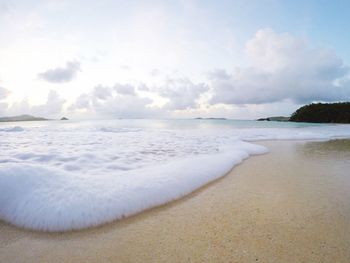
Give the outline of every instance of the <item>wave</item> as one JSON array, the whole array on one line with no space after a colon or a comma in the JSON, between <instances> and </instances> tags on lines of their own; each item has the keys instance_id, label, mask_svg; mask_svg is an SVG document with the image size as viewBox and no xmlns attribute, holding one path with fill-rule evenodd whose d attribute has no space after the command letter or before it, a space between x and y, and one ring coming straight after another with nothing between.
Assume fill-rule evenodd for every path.
<instances>
[{"instance_id":1,"label":"wave","mask_svg":"<svg viewBox=\"0 0 350 263\"><path fill-rule=\"evenodd\" d=\"M19 126L15 126L15 127L4 128L0 128L0 132L20 132L24 131L24 128L23 128Z\"/></svg>"},{"instance_id":2,"label":"wave","mask_svg":"<svg viewBox=\"0 0 350 263\"><path fill-rule=\"evenodd\" d=\"M73 176L68 172L52 168L46 168L35 165L12 164L8 165L0 165L0 215L2 219L15 225L36 230L51 231L64 231L95 226L131 215L143 210L165 203L183 196L204 185L222 176L248 156L252 154L261 154L267 151L265 147L239 142L236 150L219 154L201 156L170 162L166 164L134 170L117 174L100 174L96 176Z\"/></svg>"},{"instance_id":3,"label":"wave","mask_svg":"<svg viewBox=\"0 0 350 263\"><path fill-rule=\"evenodd\" d=\"M270 128L228 129L224 128L192 129L172 129L123 128L111 126L98 127L67 127L62 130L62 126L29 127L11 130L25 131L19 135L14 132L5 132L1 134L0 153L0 219L18 226L43 231L65 231L90 227L106 223L179 198L220 177L250 155L266 153L268 149L246 141L273 140L326 140L336 138L350 138L350 126L335 125L299 128Z\"/></svg>"},{"instance_id":4,"label":"wave","mask_svg":"<svg viewBox=\"0 0 350 263\"><path fill-rule=\"evenodd\" d=\"M119 133L130 132L137 132L142 130L143 129L131 128L120 128L106 127L102 127L98 129L98 131L105 132Z\"/></svg>"}]
</instances>

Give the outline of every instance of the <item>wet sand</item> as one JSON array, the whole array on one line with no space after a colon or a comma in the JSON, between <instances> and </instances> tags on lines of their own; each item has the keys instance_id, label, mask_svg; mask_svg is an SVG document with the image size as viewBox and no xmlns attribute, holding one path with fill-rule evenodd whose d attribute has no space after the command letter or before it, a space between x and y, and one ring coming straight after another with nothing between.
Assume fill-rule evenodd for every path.
<instances>
[{"instance_id":1,"label":"wet sand","mask_svg":"<svg viewBox=\"0 0 350 263\"><path fill-rule=\"evenodd\" d=\"M258 143L270 147L271 153L252 157L233 169L228 175L202 188L182 199L123 220L99 227L82 231L63 233L46 233L34 232L17 228L0 221L0 262L350 262L350 141L339 140L328 142L268 142Z\"/></svg>"}]
</instances>

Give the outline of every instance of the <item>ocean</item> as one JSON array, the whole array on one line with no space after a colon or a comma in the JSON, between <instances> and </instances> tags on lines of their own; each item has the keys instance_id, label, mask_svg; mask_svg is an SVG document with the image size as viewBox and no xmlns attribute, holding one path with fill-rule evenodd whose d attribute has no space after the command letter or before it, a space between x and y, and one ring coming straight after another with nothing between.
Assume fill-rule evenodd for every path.
<instances>
[{"instance_id":1,"label":"ocean","mask_svg":"<svg viewBox=\"0 0 350 263\"><path fill-rule=\"evenodd\" d=\"M350 125L244 121L238 120L145 120L122 120L24 122L0 124L0 219L18 226L36 230L51 231L64 231L95 226L128 216L158 205L177 199L222 176L251 155L268 153L268 148L258 145L261 140L327 140L345 138L350 138Z\"/></svg>"}]
</instances>

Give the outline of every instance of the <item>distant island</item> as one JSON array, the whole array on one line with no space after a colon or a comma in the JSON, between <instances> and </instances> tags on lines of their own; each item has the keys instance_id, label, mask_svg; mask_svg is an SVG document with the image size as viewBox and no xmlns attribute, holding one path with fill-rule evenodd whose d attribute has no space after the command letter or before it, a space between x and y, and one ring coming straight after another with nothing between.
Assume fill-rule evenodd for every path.
<instances>
[{"instance_id":1,"label":"distant island","mask_svg":"<svg viewBox=\"0 0 350 263\"><path fill-rule=\"evenodd\" d=\"M290 121L295 122L300 122L323 123L350 123L350 102L343 102L341 103L313 103L302 107L295 111L290 118Z\"/></svg>"},{"instance_id":2,"label":"distant island","mask_svg":"<svg viewBox=\"0 0 350 263\"><path fill-rule=\"evenodd\" d=\"M0 122L12 122L29 121L49 121L53 119L48 119L41 117L36 117L31 115L25 114L23 115L14 116L8 117L0 117ZM65 117L63 117L59 120L69 120L69 119Z\"/></svg>"},{"instance_id":3,"label":"distant island","mask_svg":"<svg viewBox=\"0 0 350 263\"><path fill-rule=\"evenodd\" d=\"M0 122L9 122L26 121L45 121L50 120L45 118L39 117L37 117L29 115L20 115L18 116L4 117L0 117Z\"/></svg>"},{"instance_id":4,"label":"distant island","mask_svg":"<svg viewBox=\"0 0 350 263\"><path fill-rule=\"evenodd\" d=\"M257 119L257 121L277 121L286 122L290 120L290 117L278 116L273 117L261 118Z\"/></svg>"},{"instance_id":5,"label":"distant island","mask_svg":"<svg viewBox=\"0 0 350 263\"><path fill-rule=\"evenodd\" d=\"M225 118L210 118L209 118L198 117L194 119L198 120L228 120Z\"/></svg>"}]
</instances>

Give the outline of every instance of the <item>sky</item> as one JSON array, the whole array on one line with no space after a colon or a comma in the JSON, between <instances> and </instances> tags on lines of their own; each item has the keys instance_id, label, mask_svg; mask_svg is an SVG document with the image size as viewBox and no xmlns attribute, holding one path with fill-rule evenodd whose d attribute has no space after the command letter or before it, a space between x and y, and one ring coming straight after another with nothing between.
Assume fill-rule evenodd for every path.
<instances>
[{"instance_id":1,"label":"sky","mask_svg":"<svg viewBox=\"0 0 350 263\"><path fill-rule=\"evenodd\" d=\"M171 118L222 117L238 119L252 119L269 116L289 115L302 105L314 102L350 101L350 79L349 75L350 55L349 39L350 33L349 1L309 0L305 1L259 0L203 1L188 0L158 1L132 1L35 0L0 0L0 116L28 114L52 118L68 117L77 119L102 118Z\"/></svg>"}]
</instances>

